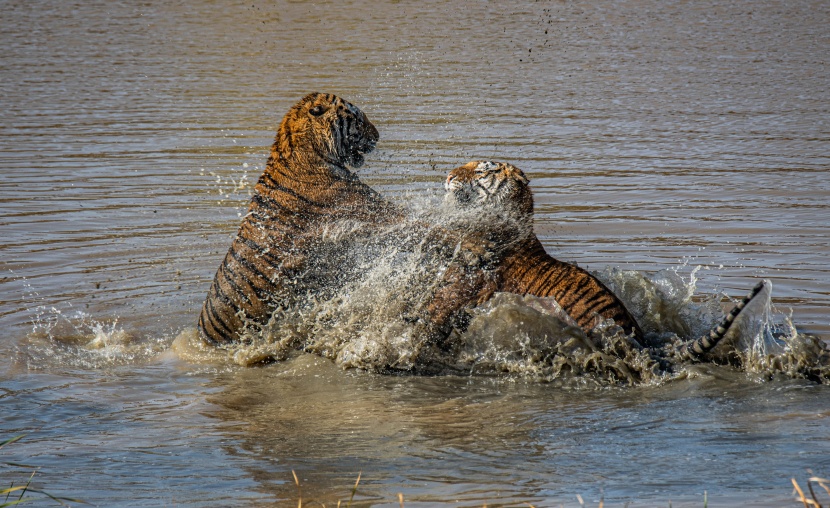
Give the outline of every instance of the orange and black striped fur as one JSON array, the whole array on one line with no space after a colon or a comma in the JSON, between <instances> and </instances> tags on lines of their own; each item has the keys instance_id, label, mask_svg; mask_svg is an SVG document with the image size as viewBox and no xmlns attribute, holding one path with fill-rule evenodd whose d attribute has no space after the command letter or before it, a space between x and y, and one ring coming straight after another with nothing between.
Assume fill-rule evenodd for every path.
<instances>
[{"instance_id":1,"label":"orange and black striped fur","mask_svg":"<svg viewBox=\"0 0 830 508\"><path fill-rule=\"evenodd\" d=\"M324 246L323 238L326 227L338 221L363 221L376 224L400 213L348 169L362 166L365 154L373 150L379 138L378 131L361 110L333 94L312 93L302 99L288 111L280 125L264 172L258 180L248 211L228 252L218 270L203 306L198 324L200 336L208 343L219 345L239 341L247 325L263 325L268 321L275 308L290 305L298 298L336 278L337 259L318 261L316 256Z\"/></svg>"},{"instance_id":2,"label":"orange and black striped fur","mask_svg":"<svg viewBox=\"0 0 830 508\"><path fill-rule=\"evenodd\" d=\"M471 298L476 304L485 301L496 291L543 297L553 297L573 321L587 333L603 320L611 319L641 344L643 335L636 321L621 302L602 282L582 268L558 260L548 255L532 230L533 201L527 178L518 168L509 164L486 162L472 162L450 171L445 184L449 199L461 205L474 204L486 206L491 211L506 215L504 224L517 223L519 228L502 227L495 238L488 239L501 250L490 263L494 267L481 273L451 273L457 282L438 290L428 312L443 319L449 310Z\"/></svg>"},{"instance_id":3,"label":"orange and black striped fur","mask_svg":"<svg viewBox=\"0 0 830 508\"><path fill-rule=\"evenodd\" d=\"M445 280L450 282L438 289L428 311L434 330L446 329L446 322L452 314L465 306L483 303L497 291L554 298L571 319L587 333L603 320L611 319L642 346L649 346L638 324L617 296L595 277L577 266L560 261L547 254L532 229L533 199L528 180L519 168L505 163L483 162L472 162L450 171L445 184L448 200L462 206L476 205L501 215L501 225L494 228L495 235L483 242L497 254L489 261L490 269L471 269L459 265L447 272ZM769 282L763 280L753 290L723 321L706 336L686 344L681 351L683 356L698 357L711 350L725 334L738 314Z\"/></svg>"}]
</instances>

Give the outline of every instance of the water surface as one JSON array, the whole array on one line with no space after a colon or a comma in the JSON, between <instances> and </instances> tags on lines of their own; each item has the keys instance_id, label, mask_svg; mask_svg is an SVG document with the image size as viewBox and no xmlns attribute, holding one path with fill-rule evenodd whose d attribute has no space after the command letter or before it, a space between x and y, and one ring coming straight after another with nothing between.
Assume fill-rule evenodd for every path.
<instances>
[{"instance_id":1,"label":"water surface","mask_svg":"<svg viewBox=\"0 0 830 508\"><path fill-rule=\"evenodd\" d=\"M795 376L708 366L689 367L681 377L628 388L577 382L548 383L523 375L400 377L344 368L319 355L301 354L264 368L184 361L169 349L176 337L194 326L210 281L235 232L279 120L291 105L310 90L338 93L361 107L381 131L381 142L359 173L362 179L397 202L423 205L439 200L446 171L472 159L510 160L529 175L536 199L535 231L553 255L599 272L609 266L647 278L676 270L699 303L723 292L738 298L761 277L773 281L771 323L793 322L799 333L830 338L829 204L830 7L824 2L587 2L380 4L233 3L43 2L4 3L0 92L0 267L0 352L6 359L0 372L0 438L26 433L26 438L0 451L0 460L41 466L36 478L45 489L105 506L297 505L291 469L299 473L305 500L347 498L360 470L362 504L395 506L402 491L409 507L443 503L577 505L576 493L596 504L699 506L706 490L711 504L789 505L791 476L830 475L828 388ZM0 480L20 482L29 472L0 466Z\"/></svg>"}]
</instances>

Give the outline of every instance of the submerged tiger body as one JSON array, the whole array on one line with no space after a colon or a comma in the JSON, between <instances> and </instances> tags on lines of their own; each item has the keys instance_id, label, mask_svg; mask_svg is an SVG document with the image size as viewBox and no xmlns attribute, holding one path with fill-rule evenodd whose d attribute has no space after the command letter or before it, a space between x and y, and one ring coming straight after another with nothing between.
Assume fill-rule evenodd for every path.
<instances>
[{"instance_id":1,"label":"submerged tiger body","mask_svg":"<svg viewBox=\"0 0 830 508\"><path fill-rule=\"evenodd\" d=\"M548 255L532 230L533 200L528 180L519 168L506 163L472 162L450 171L446 181L447 199L462 207L477 206L482 212L496 214L492 231L483 240L491 254L485 268L465 266L462 262L447 270L443 284L436 292L427 310L431 333L440 339L459 312L465 308L485 302L497 291L554 298L572 321L588 334L604 320L612 320L641 347L658 346L648 342L637 322L619 298L598 279L582 268L558 260ZM724 336L741 310L770 283L762 280L708 335L684 345L679 352L683 357L699 357L711 350Z\"/></svg>"},{"instance_id":2,"label":"submerged tiger body","mask_svg":"<svg viewBox=\"0 0 830 508\"><path fill-rule=\"evenodd\" d=\"M247 325L263 326L276 308L291 305L306 292L325 287L337 280L338 259L318 260L318 253L325 247L324 234L337 221L357 221L373 224L381 223L399 215L399 211L358 179L348 167L360 167L364 161L363 155L372 151L379 138L378 131L361 110L336 95L313 93L306 96L290 109L280 124L265 170L257 182L250 205L230 248L216 273L201 312L198 327L201 338L215 346L239 341Z\"/></svg>"}]
</instances>

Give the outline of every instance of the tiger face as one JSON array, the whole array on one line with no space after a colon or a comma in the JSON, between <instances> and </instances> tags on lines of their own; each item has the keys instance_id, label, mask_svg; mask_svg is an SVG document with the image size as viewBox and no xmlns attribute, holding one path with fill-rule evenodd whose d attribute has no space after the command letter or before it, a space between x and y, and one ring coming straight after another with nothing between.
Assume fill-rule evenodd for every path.
<instances>
[{"instance_id":1,"label":"tiger face","mask_svg":"<svg viewBox=\"0 0 830 508\"><path fill-rule=\"evenodd\" d=\"M533 202L528 180L520 169L508 163L485 161L474 161L454 169L448 174L445 184L447 199L461 206L477 205L491 207L499 210L512 212L525 216L532 216L533 210Z\"/></svg>"},{"instance_id":2,"label":"tiger face","mask_svg":"<svg viewBox=\"0 0 830 508\"><path fill-rule=\"evenodd\" d=\"M379 137L378 131L359 108L345 100L332 94L311 93L294 106L286 115L279 128L275 145L281 159L287 159L296 153L301 149L303 155L311 153L332 164L357 168L364 164L364 155L374 150Z\"/></svg>"}]
</instances>

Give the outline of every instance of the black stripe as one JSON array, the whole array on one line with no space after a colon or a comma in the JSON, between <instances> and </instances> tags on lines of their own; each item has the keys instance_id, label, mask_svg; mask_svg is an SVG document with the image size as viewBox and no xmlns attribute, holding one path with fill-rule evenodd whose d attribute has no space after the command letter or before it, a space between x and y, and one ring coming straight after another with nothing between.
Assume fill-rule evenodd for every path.
<instances>
[{"instance_id":1,"label":"black stripe","mask_svg":"<svg viewBox=\"0 0 830 508\"><path fill-rule=\"evenodd\" d=\"M268 185L269 187L273 187L279 185L279 184L271 175L269 171L265 171L260 177L259 182L264 184L266 179L268 181Z\"/></svg>"},{"instance_id":2,"label":"black stripe","mask_svg":"<svg viewBox=\"0 0 830 508\"><path fill-rule=\"evenodd\" d=\"M229 253L242 267L251 272L263 280L270 282L270 277L260 271L258 267L254 266L249 260L239 254L232 246ZM246 276L246 281L250 283L250 281Z\"/></svg>"},{"instance_id":3,"label":"black stripe","mask_svg":"<svg viewBox=\"0 0 830 508\"><path fill-rule=\"evenodd\" d=\"M323 215L319 213L307 211L303 207L299 208L292 208L271 197L259 194L255 194L252 198L252 202L261 208L268 211L275 211L282 210L291 214L307 214ZM272 219L274 217L269 217L265 220ZM261 213L256 214L261 217ZM274 190L279 190L281 189L274 188ZM256 212L258 210L252 210Z\"/></svg>"},{"instance_id":4,"label":"black stripe","mask_svg":"<svg viewBox=\"0 0 830 508\"><path fill-rule=\"evenodd\" d=\"M591 280L589 277L583 277L576 285L572 285L566 288L566 292L563 294L562 299L569 298L573 301L580 301L587 287L587 290L590 290L590 286Z\"/></svg>"},{"instance_id":5,"label":"black stripe","mask_svg":"<svg viewBox=\"0 0 830 508\"><path fill-rule=\"evenodd\" d=\"M549 281L553 276L556 272L556 268L550 268L546 271L544 279L539 281L537 277L537 285L536 285L538 293L548 293L549 287L555 287L555 283L553 286L548 286ZM562 276L561 269L558 278Z\"/></svg>"},{"instance_id":6,"label":"black stripe","mask_svg":"<svg viewBox=\"0 0 830 508\"><path fill-rule=\"evenodd\" d=\"M482 189L488 196L489 198L490 193L488 188L483 185L480 180L481 179L477 179L473 181L475 185L476 186Z\"/></svg>"},{"instance_id":7,"label":"black stripe","mask_svg":"<svg viewBox=\"0 0 830 508\"><path fill-rule=\"evenodd\" d=\"M731 310L719 324L710 331L708 335L690 342L681 347L679 351L681 355L690 355L693 357L702 355L706 353L716 346L723 338L729 330L735 319L751 300L756 297L765 286L765 281L762 280Z\"/></svg>"},{"instance_id":8,"label":"black stripe","mask_svg":"<svg viewBox=\"0 0 830 508\"><path fill-rule=\"evenodd\" d=\"M285 164L275 165L269 166L266 171L267 172L274 171L282 177L288 180L293 180L292 176L285 173L282 169L289 167L290 161L285 161ZM269 178L276 182L270 174L269 173Z\"/></svg>"},{"instance_id":9,"label":"black stripe","mask_svg":"<svg viewBox=\"0 0 830 508\"><path fill-rule=\"evenodd\" d=\"M198 328L201 333L200 334L206 338L211 342L216 343L217 341L212 337L211 337L206 328L207 309L205 304L200 314L198 322Z\"/></svg>"},{"instance_id":10,"label":"black stripe","mask_svg":"<svg viewBox=\"0 0 830 508\"><path fill-rule=\"evenodd\" d=\"M562 301L567 297L571 299L569 304L572 308L575 302L581 301L582 297L585 292L590 290L590 279L585 278L574 288L572 292L567 295L563 296ZM580 319L585 316L586 312L585 310L577 316L573 314L571 316L578 322L580 322ZM561 304L565 302L560 302Z\"/></svg>"},{"instance_id":11,"label":"black stripe","mask_svg":"<svg viewBox=\"0 0 830 508\"><path fill-rule=\"evenodd\" d=\"M220 269L218 273L221 272L225 281L231 286L231 288L236 294L250 305L254 304L246 292L242 289L231 276L236 277L238 276L234 270L227 264L227 258L220 267ZM259 297L256 288L242 275L241 278L250 285L254 289L254 293Z\"/></svg>"},{"instance_id":12,"label":"black stripe","mask_svg":"<svg viewBox=\"0 0 830 508\"><path fill-rule=\"evenodd\" d=\"M218 313L214 307L212 299L209 299L206 303L206 310L208 314L209 322L213 328L217 330L221 334L224 339L229 339L236 333L231 328ZM216 327L217 322L220 325L221 329ZM227 332L222 332L222 329Z\"/></svg>"},{"instance_id":13,"label":"black stripe","mask_svg":"<svg viewBox=\"0 0 830 508\"><path fill-rule=\"evenodd\" d=\"M244 274L240 274L235 271L229 266L223 263L223 268L234 276L243 279L251 288L257 299L263 302L267 302L271 294L268 287L260 287L252 283ZM226 276L225 278L234 286L234 290L247 301L250 305L254 304L246 292L233 280ZM270 279L268 281L270 285Z\"/></svg>"},{"instance_id":14,"label":"black stripe","mask_svg":"<svg viewBox=\"0 0 830 508\"><path fill-rule=\"evenodd\" d=\"M202 326L203 333L216 343L231 341L235 332L229 330L226 324L218 317L214 315L209 311L206 311L207 323Z\"/></svg>"},{"instance_id":15,"label":"black stripe","mask_svg":"<svg viewBox=\"0 0 830 508\"><path fill-rule=\"evenodd\" d=\"M594 313L602 317L604 312L610 309L615 308L619 309L620 305L613 298L609 299L603 306L603 298L595 298L595 305L601 306L598 310L594 310L594 306L589 307L589 311ZM608 295L601 294L603 295L598 295L603 297ZM620 315L618 312L614 315ZM622 315L626 317L624 312Z\"/></svg>"},{"instance_id":16,"label":"black stripe","mask_svg":"<svg viewBox=\"0 0 830 508\"><path fill-rule=\"evenodd\" d=\"M512 278L516 280L520 281L525 278L526 274L532 269L535 268L533 264L525 261L525 264L518 269L522 270L514 274ZM508 271L512 271L513 267L519 264L522 260L517 260L508 267Z\"/></svg>"},{"instance_id":17,"label":"black stripe","mask_svg":"<svg viewBox=\"0 0 830 508\"><path fill-rule=\"evenodd\" d=\"M276 151L281 159L285 156L290 156L293 152L294 142L293 144L292 131L286 127L282 129L283 137L285 140L288 148L287 153L283 154L283 152L279 149L280 147L278 145ZM278 130L277 143L279 143L280 134Z\"/></svg>"},{"instance_id":18,"label":"black stripe","mask_svg":"<svg viewBox=\"0 0 830 508\"><path fill-rule=\"evenodd\" d=\"M338 153L340 147L346 147L346 141L348 140L348 136L351 131L351 118L348 116L342 116L337 119L336 126L336 130L340 136L338 140Z\"/></svg>"},{"instance_id":19,"label":"black stripe","mask_svg":"<svg viewBox=\"0 0 830 508\"><path fill-rule=\"evenodd\" d=\"M306 230L310 222L303 217L296 214L279 216L266 215L258 211L254 211L249 214L248 225L255 227L269 234L269 241L278 242L280 239L297 230ZM241 234L239 238L245 238Z\"/></svg>"},{"instance_id":20,"label":"black stripe","mask_svg":"<svg viewBox=\"0 0 830 508\"><path fill-rule=\"evenodd\" d=\"M496 179L497 184L495 190L490 194L497 194L497 193L506 182L508 180L504 179L498 179L498 178L494 176L495 181Z\"/></svg>"},{"instance_id":21,"label":"black stripe","mask_svg":"<svg viewBox=\"0 0 830 508\"><path fill-rule=\"evenodd\" d=\"M224 304L234 309L234 312L237 312L243 309L237 305L237 303L230 298L224 291L221 287L219 282L215 281L211 288L216 298L208 298L212 306L212 301L217 298Z\"/></svg>"},{"instance_id":22,"label":"black stripe","mask_svg":"<svg viewBox=\"0 0 830 508\"><path fill-rule=\"evenodd\" d=\"M249 238L240 235L236 238L241 241L247 247L254 251L265 260L269 261L270 267L277 267L283 260L275 254L272 254L270 250L266 253L264 248L253 240Z\"/></svg>"},{"instance_id":23,"label":"black stripe","mask_svg":"<svg viewBox=\"0 0 830 508\"><path fill-rule=\"evenodd\" d=\"M557 277L550 283L553 288L559 287L560 283L566 278L573 274L568 270L562 269ZM567 288L563 288L563 294L567 293Z\"/></svg>"}]
</instances>

